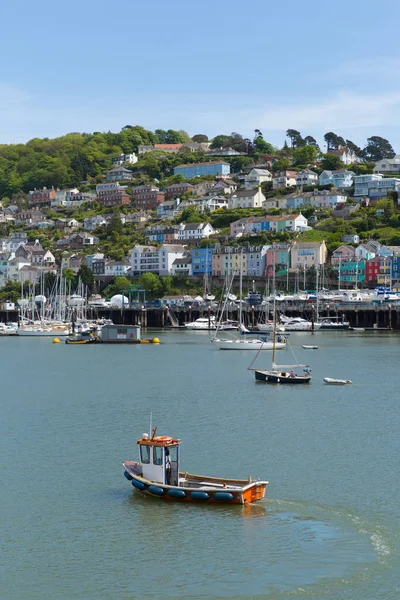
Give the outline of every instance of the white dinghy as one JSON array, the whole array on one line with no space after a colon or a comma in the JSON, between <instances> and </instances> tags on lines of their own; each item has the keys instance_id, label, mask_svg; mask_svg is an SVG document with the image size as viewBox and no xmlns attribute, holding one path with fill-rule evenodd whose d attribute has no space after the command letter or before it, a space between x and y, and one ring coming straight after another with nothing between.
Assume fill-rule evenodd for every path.
<instances>
[{"instance_id":1,"label":"white dinghy","mask_svg":"<svg viewBox=\"0 0 400 600\"><path fill-rule=\"evenodd\" d=\"M329 385L343 385L352 384L352 381L347 379L348 380L340 379L336 379L327 377L322 380Z\"/></svg>"}]
</instances>

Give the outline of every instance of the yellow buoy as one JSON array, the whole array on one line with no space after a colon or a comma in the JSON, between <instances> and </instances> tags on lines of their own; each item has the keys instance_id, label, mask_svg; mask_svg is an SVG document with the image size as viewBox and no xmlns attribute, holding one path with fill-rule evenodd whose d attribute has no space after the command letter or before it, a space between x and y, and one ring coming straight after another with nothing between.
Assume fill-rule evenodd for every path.
<instances>
[{"instance_id":1,"label":"yellow buoy","mask_svg":"<svg viewBox=\"0 0 400 600\"><path fill-rule=\"evenodd\" d=\"M152 339L152 343L155 344L159 344L160 342L159 338L156 337Z\"/></svg>"},{"instance_id":2,"label":"yellow buoy","mask_svg":"<svg viewBox=\"0 0 400 600\"><path fill-rule=\"evenodd\" d=\"M56 344L60 343L60 339L58 338L54 338L53 341L54 344Z\"/></svg>"}]
</instances>

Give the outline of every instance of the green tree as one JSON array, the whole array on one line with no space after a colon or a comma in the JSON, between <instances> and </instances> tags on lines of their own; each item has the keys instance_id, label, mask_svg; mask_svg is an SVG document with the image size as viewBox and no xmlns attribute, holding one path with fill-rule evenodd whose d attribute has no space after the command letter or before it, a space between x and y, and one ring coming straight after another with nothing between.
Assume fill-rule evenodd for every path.
<instances>
[{"instance_id":1,"label":"green tree","mask_svg":"<svg viewBox=\"0 0 400 600\"><path fill-rule=\"evenodd\" d=\"M273 146L268 142L264 140L262 132L256 128L255 132L255 136L253 140L254 148L257 153L274 154L275 154L275 150Z\"/></svg>"},{"instance_id":2,"label":"green tree","mask_svg":"<svg viewBox=\"0 0 400 600\"><path fill-rule=\"evenodd\" d=\"M192 136L192 140L193 142L202 143L208 142L208 136L204 134L194 134L196 135Z\"/></svg>"},{"instance_id":3,"label":"green tree","mask_svg":"<svg viewBox=\"0 0 400 600\"><path fill-rule=\"evenodd\" d=\"M314 163L318 155L318 151L316 147L312 145L307 145L301 148L295 149L293 153L294 163L295 166L308 166Z\"/></svg>"},{"instance_id":4,"label":"green tree","mask_svg":"<svg viewBox=\"0 0 400 600\"><path fill-rule=\"evenodd\" d=\"M158 297L162 294L163 288L161 281L159 276L153 273L148 272L143 274L139 279L139 283L146 291L152 297Z\"/></svg>"},{"instance_id":5,"label":"green tree","mask_svg":"<svg viewBox=\"0 0 400 600\"><path fill-rule=\"evenodd\" d=\"M368 160L374 161L378 161L384 158L392 158L396 155L389 141L379 136L373 136L367 139L367 144L363 152L363 156Z\"/></svg>"},{"instance_id":6,"label":"green tree","mask_svg":"<svg viewBox=\"0 0 400 600\"><path fill-rule=\"evenodd\" d=\"M94 283L94 276L92 271L86 264L82 264L79 269L77 275L78 278L80 278L83 284L88 286L88 287L91 291Z\"/></svg>"},{"instance_id":7,"label":"green tree","mask_svg":"<svg viewBox=\"0 0 400 600\"><path fill-rule=\"evenodd\" d=\"M345 167L344 163L341 160L339 156L331 154L324 154L322 159L320 165L323 170L336 170L341 169Z\"/></svg>"},{"instance_id":8,"label":"green tree","mask_svg":"<svg viewBox=\"0 0 400 600\"><path fill-rule=\"evenodd\" d=\"M286 136L291 140L291 144L292 148L297 148L301 147L305 145L305 142L302 137L299 131L292 129L288 129L286 132Z\"/></svg>"},{"instance_id":9,"label":"green tree","mask_svg":"<svg viewBox=\"0 0 400 600\"><path fill-rule=\"evenodd\" d=\"M107 233L108 235L117 234L121 234L123 230L123 225L120 214L120 210L117 206L114 210L112 215L107 226Z\"/></svg>"}]
</instances>

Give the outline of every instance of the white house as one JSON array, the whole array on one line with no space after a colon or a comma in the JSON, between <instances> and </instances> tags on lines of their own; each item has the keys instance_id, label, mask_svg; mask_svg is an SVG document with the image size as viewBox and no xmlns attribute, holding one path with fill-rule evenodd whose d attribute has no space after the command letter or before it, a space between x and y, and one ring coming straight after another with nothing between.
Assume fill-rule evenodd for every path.
<instances>
[{"instance_id":1,"label":"white house","mask_svg":"<svg viewBox=\"0 0 400 600\"><path fill-rule=\"evenodd\" d=\"M172 264L171 275L177 275L192 276L192 258L191 254L181 257L183 258L176 258Z\"/></svg>"},{"instance_id":2,"label":"white house","mask_svg":"<svg viewBox=\"0 0 400 600\"><path fill-rule=\"evenodd\" d=\"M73 188L69 189L57 189L56 191L54 200L52 200L51 205L52 206L59 206L63 205L67 202L71 201L71 200L74 195L79 193L79 190L76 188Z\"/></svg>"},{"instance_id":3,"label":"white house","mask_svg":"<svg viewBox=\"0 0 400 600\"><path fill-rule=\"evenodd\" d=\"M296 186L296 172L287 170L283 171L276 172L272 178L273 189L277 189L287 187Z\"/></svg>"},{"instance_id":4,"label":"white house","mask_svg":"<svg viewBox=\"0 0 400 600\"><path fill-rule=\"evenodd\" d=\"M178 232L178 241L181 242L189 241L191 242L201 240L209 237L216 232L216 231L209 222L205 223L194 223L180 224Z\"/></svg>"},{"instance_id":5,"label":"white house","mask_svg":"<svg viewBox=\"0 0 400 600\"><path fill-rule=\"evenodd\" d=\"M136 153L131 153L127 154L122 154L116 157L112 158L112 165L115 167L120 166L126 163L133 164L137 163L138 161L138 157L134 154Z\"/></svg>"},{"instance_id":6,"label":"white house","mask_svg":"<svg viewBox=\"0 0 400 600\"><path fill-rule=\"evenodd\" d=\"M397 174L400 173L400 155L396 155L392 158L385 158L380 160L376 162L374 169L374 173L393 173Z\"/></svg>"},{"instance_id":7,"label":"white house","mask_svg":"<svg viewBox=\"0 0 400 600\"><path fill-rule=\"evenodd\" d=\"M131 267L129 260L124 260L120 261L109 261L105 263L105 275L114 277L119 276L125 276L127 272Z\"/></svg>"},{"instance_id":8,"label":"white house","mask_svg":"<svg viewBox=\"0 0 400 600\"><path fill-rule=\"evenodd\" d=\"M196 209L200 212L204 212L207 208L211 213L218 209L223 208L228 208L228 199L222 196L214 195L210 195L192 199L192 203L196 206Z\"/></svg>"},{"instance_id":9,"label":"white house","mask_svg":"<svg viewBox=\"0 0 400 600\"><path fill-rule=\"evenodd\" d=\"M287 197L282 197L280 198L272 198L266 199L263 203L262 208L266 210L271 209L279 209L286 208L287 206Z\"/></svg>"},{"instance_id":10,"label":"white house","mask_svg":"<svg viewBox=\"0 0 400 600\"><path fill-rule=\"evenodd\" d=\"M246 175L241 178L244 186L247 189L251 189L255 187L259 187L263 182L268 182L272 180L272 176L270 172L266 169L262 169L254 168Z\"/></svg>"},{"instance_id":11,"label":"white house","mask_svg":"<svg viewBox=\"0 0 400 600\"><path fill-rule=\"evenodd\" d=\"M340 160L346 165L348 165L352 163L358 163L362 162L362 159L361 159L351 150L347 147L340 146L337 150L330 150L329 153L334 155L339 156Z\"/></svg>"},{"instance_id":12,"label":"white house","mask_svg":"<svg viewBox=\"0 0 400 600\"><path fill-rule=\"evenodd\" d=\"M87 231L91 231L107 224L106 220L103 216L99 215L95 215L95 216L84 218L84 230Z\"/></svg>"},{"instance_id":13,"label":"white house","mask_svg":"<svg viewBox=\"0 0 400 600\"><path fill-rule=\"evenodd\" d=\"M132 275L141 275L147 272L152 272L161 275L169 275L172 271L172 264L176 258L182 258L185 253L185 247L179 244L164 244L160 247L136 245L130 252L130 257L131 271Z\"/></svg>"},{"instance_id":14,"label":"white house","mask_svg":"<svg viewBox=\"0 0 400 600\"><path fill-rule=\"evenodd\" d=\"M304 186L318 185L319 182L317 173L316 173L309 169L305 169L296 173L296 184L297 188L301 188Z\"/></svg>"},{"instance_id":15,"label":"white house","mask_svg":"<svg viewBox=\"0 0 400 600\"><path fill-rule=\"evenodd\" d=\"M20 272L23 266L30 266L31 264L29 259L22 257L15 257L13 258L9 258L7 265L6 280L10 280L15 282L19 282L21 280L21 276Z\"/></svg>"},{"instance_id":16,"label":"white house","mask_svg":"<svg viewBox=\"0 0 400 600\"><path fill-rule=\"evenodd\" d=\"M260 188L254 188L252 189L242 189L238 190L228 198L228 209L247 208L262 208L263 204L266 199L263 193Z\"/></svg>"}]
</instances>

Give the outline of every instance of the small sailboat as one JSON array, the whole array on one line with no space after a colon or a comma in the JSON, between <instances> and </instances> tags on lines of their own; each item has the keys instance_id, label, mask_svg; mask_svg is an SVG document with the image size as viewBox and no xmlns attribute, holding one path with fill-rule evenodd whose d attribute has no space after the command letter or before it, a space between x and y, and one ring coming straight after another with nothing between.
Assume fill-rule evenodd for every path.
<instances>
[{"instance_id":1,"label":"small sailboat","mask_svg":"<svg viewBox=\"0 0 400 600\"><path fill-rule=\"evenodd\" d=\"M138 441L139 449L139 462L127 461L122 463L126 479L131 482L132 486L142 494L165 500L173 500L183 502L195 502L223 504L248 504L264 498L268 481L253 480L250 476L247 480L226 479L192 474L179 471L180 448L181 440L168 436L156 436L157 428L154 428L150 436L145 432Z\"/></svg>"},{"instance_id":2,"label":"small sailboat","mask_svg":"<svg viewBox=\"0 0 400 600\"><path fill-rule=\"evenodd\" d=\"M274 329L272 355L272 364L270 370L251 369L255 359L254 359L248 370L254 370L256 381L260 381L277 384L290 384L290 385L310 383L311 379L311 368L307 365L296 364L290 365L279 365L275 364L276 336L276 326ZM302 369L302 374L297 374L296 369ZM276 315L274 310L274 320L276 323Z\"/></svg>"}]
</instances>

